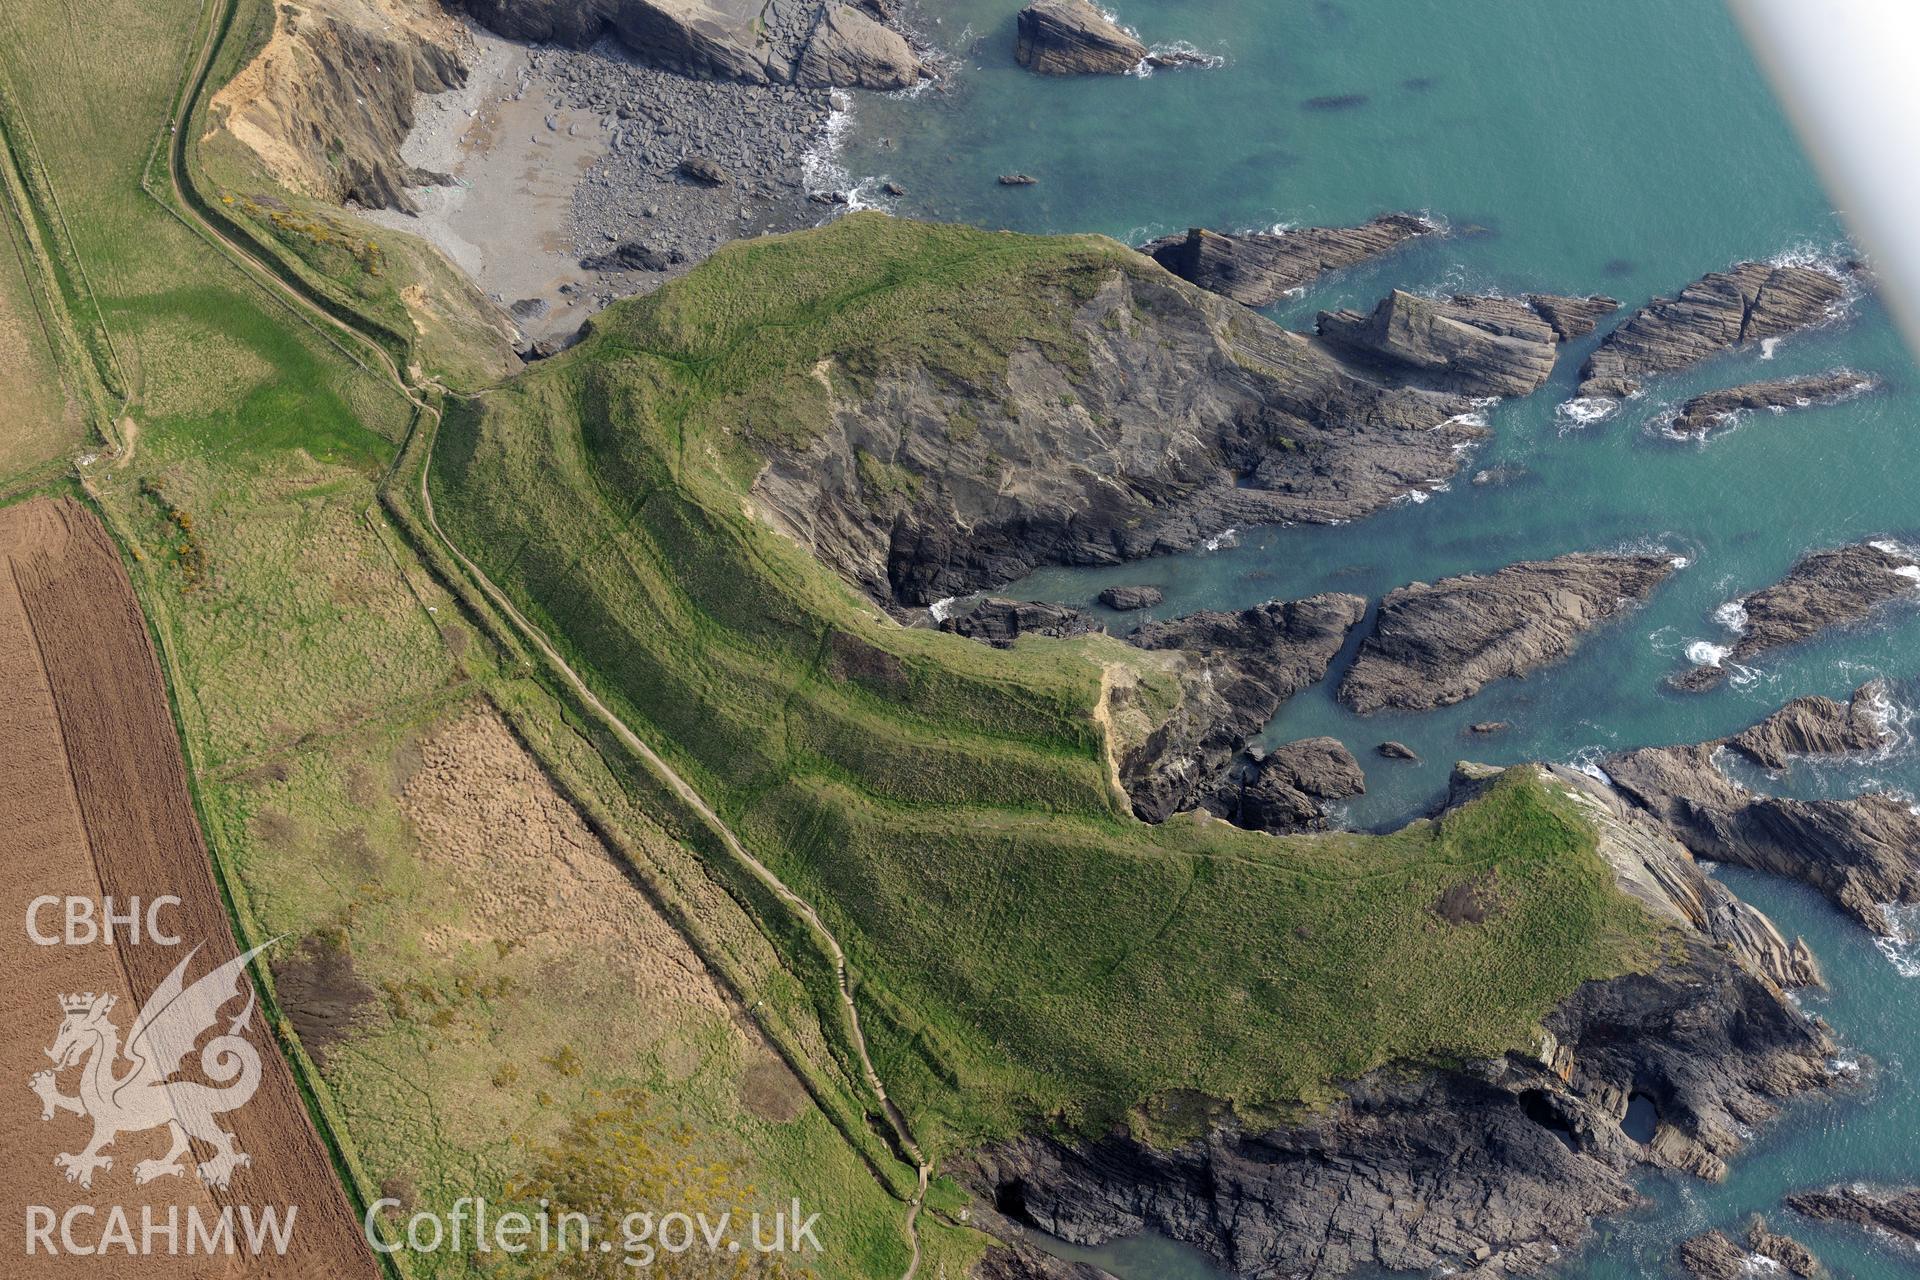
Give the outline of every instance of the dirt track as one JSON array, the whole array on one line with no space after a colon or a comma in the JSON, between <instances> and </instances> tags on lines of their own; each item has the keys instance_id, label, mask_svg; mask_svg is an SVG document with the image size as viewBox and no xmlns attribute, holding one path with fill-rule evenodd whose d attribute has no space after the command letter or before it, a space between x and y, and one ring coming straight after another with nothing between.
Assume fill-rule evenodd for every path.
<instances>
[{"instance_id":1,"label":"dirt track","mask_svg":"<svg viewBox=\"0 0 1920 1280\"><path fill-rule=\"evenodd\" d=\"M84 1148L92 1127L86 1118L61 1111L46 1122L26 1077L50 1065L43 1051L60 1029L62 994L105 991L119 997L110 1017L124 1036L146 999L196 943L201 949L186 972L189 983L238 953L186 789L185 772L154 651L120 557L97 519L76 502L40 500L0 511L0 858L5 859L9 923L0 925L0 962L11 979L0 999L9 1034L0 1040L0 1127L8 1160L0 1170L0 1212L9 1220L0 1269L7 1276L215 1276L371 1280L381 1275L294 1084L256 1009L242 1034L260 1052L262 1081L249 1102L216 1118L253 1160L222 1189L204 1187L189 1173L135 1186L134 1164L166 1154L165 1129L123 1133L105 1151L114 1164L95 1173L90 1189L68 1182L52 1157ZM215 1218L223 1207L298 1206L287 1254L227 1258L106 1255L26 1258L27 1206L47 1206L58 1216L74 1205L95 1205L98 1215L75 1221L78 1243L98 1243L111 1206L125 1206L138 1242L143 1205L164 1220L169 1205L187 1211ZM23 928L29 901L40 894L182 899L162 920L182 945L35 946ZM84 1068L59 1073L60 1092L72 1095ZM198 1052L187 1055L176 1078L198 1079ZM47 910L39 918L42 931L58 931L59 911ZM203 1161L213 1153L197 1141L187 1159ZM242 1002L224 1007L222 1029Z\"/></svg>"}]
</instances>

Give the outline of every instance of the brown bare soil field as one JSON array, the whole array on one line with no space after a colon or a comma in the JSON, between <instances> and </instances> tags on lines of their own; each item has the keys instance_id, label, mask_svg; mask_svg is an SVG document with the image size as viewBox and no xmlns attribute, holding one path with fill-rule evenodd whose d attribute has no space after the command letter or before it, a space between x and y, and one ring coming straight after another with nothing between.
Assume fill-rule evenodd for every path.
<instances>
[{"instance_id":1,"label":"brown bare soil field","mask_svg":"<svg viewBox=\"0 0 1920 1280\"><path fill-rule=\"evenodd\" d=\"M89 511L71 500L39 500L0 512L0 855L7 867L13 925L0 930L0 957L12 979L0 1001L10 1031L0 1049L0 1117L9 1158L0 1174L0 1198L11 1221L4 1274L28 1276L210 1276L374 1280L380 1273L294 1083L256 1008L243 1032L261 1057L261 1085L248 1103L215 1117L252 1159L224 1188L204 1187L188 1173L135 1186L134 1165L166 1154L165 1129L122 1133L106 1150L114 1164L96 1171L90 1189L66 1181L53 1156L83 1149L92 1130L87 1118L62 1112L46 1123L25 1078L50 1064L42 1051L61 1027L61 994L109 991L120 998L110 1017L124 1036L140 1007L194 945L201 947L186 975L190 982L238 953L187 790L185 770L157 661L129 580L106 531ZM60 1215L75 1204L95 1205L99 1215L75 1226L82 1244L98 1241L110 1206L125 1206L139 1238L142 1205L164 1218L169 1205L191 1207L206 1215L243 1207L298 1206L286 1256L132 1257L116 1250L97 1257L24 1257L26 1205L44 1205ZM114 946L34 946L21 927L28 902L39 894L70 894L147 902L170 893L183 901L161 921L184 939L179 947L119 939ZM198 1079L198 1052L187 1054L177 1079ZM76 1089L76 1070L59 1075L61 1093ZM197 1141L187 1158L201 1162L213 1153ZM41 916L42 929L57 929L57 911ZM223 1009L222 1031L239 1001Z\"/></svg>"}]
</instances>

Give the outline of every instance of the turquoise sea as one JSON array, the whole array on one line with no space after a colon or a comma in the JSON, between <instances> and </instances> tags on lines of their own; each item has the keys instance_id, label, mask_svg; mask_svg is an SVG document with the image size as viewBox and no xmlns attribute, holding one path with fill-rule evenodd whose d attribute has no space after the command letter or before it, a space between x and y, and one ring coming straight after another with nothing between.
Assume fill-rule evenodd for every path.
<instances>
[{"instance_id":1,"label":"turquoise sea","mask_svg":"<svg viewBox=\"0 0 1920 1280\"><path fill-rule=\"evenodd\" d=\"M1422 209L1446 220L1457 233L1339 278L1272 314L1305 329L1321 307L1370 304L1387 290L1610 292L1631 307L1741 259L1844 255L1846 233L1727 15L1714 0L1127 0L1119 16L1151 43L1184 41L1225 59L1216 70L1163 71L1146 78L1040 79L1011 61L1016 0L950 0L925 20L955 62L946 86L910 97L861 97L842 136L841 163L854 175L904 186L896 212L1037 232L1100 231L1132 242L1197 223L1225 229L1356 222L1383 210ZM1356 827L1393 826L1433 804L1455 759L1582 761L1612 750L1721 736L1805 692L1841 696L1872 675L1890 677L1901 709L1920 701L1920 608L1809 646L1702 697L1662 689L1690 645L1728 640L1711 613L1725 599L1776 580L1803 550L1873 536L1920 544L1920 376L1878 302L1864 296L1834 325L1660 381L1608 420L1581 424L1559 410L1592 339L1568 348L1552 385L1488 413L1495 433L1450 488L1345 527L1240 529L1231 547L1104 571L1042 571L1007 592L1083 604L1109 583L1155 582L1168 594L1157 616L1336 589L1377 596L1403 583L1575 550L1660 545L1690 561L1646 608L1592 637L1570 662L1433 714L1353 717L1319 688L1299 696L1268 730L1273 743L1325 732L1344 740L1368 769L1368 791L1343 814ZM1872 1278L1911 1274L1917 1260L1843 1230L1823 1230L1776 1209L1783 1191L1846 1179L1920 1179L1920 973L1800 887L1728 869L1726 879L1817 950L1832 990L1806 996L1872 1071L1861 1093L1801 1103L1760 1134L1724 1186L1649 1178L1650 1209L1611 1222L1564 1274L1600 1277L1660 1274L1677 1240L1710 1226L1737 1228L1757 1209L1816 1248L1836 1274ZM1838 407L1756 417L1703 445L1671 441L1649 424L1661 409L1705 388L1842 365L1880 375L1882 392ZM1920 793L1920 756L1909 735L1888 756L1759 783L1822 793L1883 786ZM1215 1274L1166 1242L1142 1240L1099 1251L1096 1260L1128 1278ZM1413 745L1424 765L1391 764L1371 753L1387 737ZM1506 465L1523 475L1502 487L1468 484L1473 470ZM1514 727L1500 736L1468 739L1466 724L1497 719ZM1000 188L994 177L1017 169L1040 179L1032 188Z\"/></svg>"}]
</instances>

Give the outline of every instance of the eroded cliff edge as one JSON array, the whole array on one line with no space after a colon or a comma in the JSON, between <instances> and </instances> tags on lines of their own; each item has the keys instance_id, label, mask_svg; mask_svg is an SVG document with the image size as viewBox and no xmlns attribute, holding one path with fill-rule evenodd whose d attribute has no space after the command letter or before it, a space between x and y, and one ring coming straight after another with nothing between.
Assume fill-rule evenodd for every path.
<instances>
[{"instance_id":1,"label":"eroded cliff edge","mask_svg":"<svg viewBox=\"0 0 1920 1280\"><path fill-rule=\"evenodd\" d=\"M1332 1103L1270 1128L1216 1119L1202 1138L1162 1147L1122 1130L1089 1142L1033 1135L979 1154L962 1170L966 1181L1004 1217L1082 1244L1153 1230L1198 1247L1235 1272L1321 1280L1369 1267L1411 1271L1441 1269L1482 1280L1535 1273L1583 1241L1594 1218L1634 1206L1633 1175L1654 1168L1717 1180L1753 1128L1769 1120L1787 1097L1837 1083L1827 1031L1786 997L1788 988L1818 980L1805 947L1785 940L1765 916L1702 873L1684 848L1601 782L1569 771L1528 766L1587 815L1618 888L1668 927L1665 956L1648 970L1584 985L1544 1019L1533 1048L1447 1068L1407 1064L1347 1083ZM1495 771L1462 766L1450 805L1469 798ZM1460 903L1435 903L1462 927L1474 927Z\"/></svg>"}]
</instances>

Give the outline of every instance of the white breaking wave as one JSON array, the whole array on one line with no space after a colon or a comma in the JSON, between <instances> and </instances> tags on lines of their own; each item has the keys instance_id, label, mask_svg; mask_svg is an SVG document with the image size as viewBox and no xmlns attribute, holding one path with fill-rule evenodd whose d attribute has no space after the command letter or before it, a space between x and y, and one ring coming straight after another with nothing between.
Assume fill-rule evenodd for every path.
<instances>
[{"instance_id":1,"label":"white breaking wave","mask_svg":"<svg viewBox=\"0 0 1920 1280\"><path fill-rule=\"evenodd\" d=\"M1901 906L1893 904L1881 904L1880 909L1890 933L1875 935L1874 943L1902 978L1920 978L1920 907Z\"/></svg>"},{"instance_id":2,"label":"white breaking wave","mask_svg":"<svg viewBox=\"0 0 1920 1280\"><path fill-rule=\"evenodd\" d=\"M1225 548L1230 548L1238 545L1237 529L1229 528L1204 540L1200 548L1205 552L1215 552Z\"/></svg>"},{"instance_id":3,"label":"white breaking wave","mask_svg":"<svg viewBox=\"0 0 1920 1280\"><path fill-rule=\"evenodd\" d=\"M1554 416L1562 431L1580 429L1608 419L1618 412L1621 402L1610 397L1588 396L1572 398L1555 406Z\"/></svg>"},{"instance_id":4,"label":"white breaking wave","mask_svg":"<svg viewBox=\"0 0 1920 1280\"><path fill-rule=\"evenodd\" d=\"M1690 643L1685 650L1688 660L1698 666L1720 667L1732 651L1731 646L1719 645L1703 640Z\"/></svg>"},{"instance_id":5,"label":"white breaking wave","mask_svg":"<svg viewBox=\"0 0 1920 1280\"><path fill-rule=\"evenodd\" d=\"M839 161L839 152L844 138L853 121L853 102L849 95L836 91L830 95L830 107L825 125L816 141L801 157L802 180L809 194L845 191L854 186L849 173Z\"/></svg>"},{"instance_id":6,"label":"white breaking wave","mask_svg":"<svg viewBox=\"0 0 1920 1280\"><path fill-rule=\"evenodd\" d=\"M1742 600L1731 600L1717 607L1712 613L1713 620L1738 636L1747 630L1749 623L1749 616Z\"/></svg>"},{"instance_id":7,"label":"white breaking wave","mask_svg":"<svg viewBox=\"0 0 1920 1280\"><path fill-rule=\"evenodd\" d=\"M936 601L929 606L929 615L936 624L944 621L951 617L955 606L961 597L948 597Z\"/></svg>"},{"instance_id":8,"label":"white breaking wave","mask_svg":"<svg viewBox=\"0 0 1920 1280\"><path fill-rule=\"evenodd\" d=\"M1153 65L1156 58L1170 63L1169 69L1215 70L1225 65L1227 59L1222 55L1205 53L1186 40L1159 43L1149 48L1148 55L1125 74L1140 79L1152 78L1157 68Z\"/></svg>"}]
</instances>

